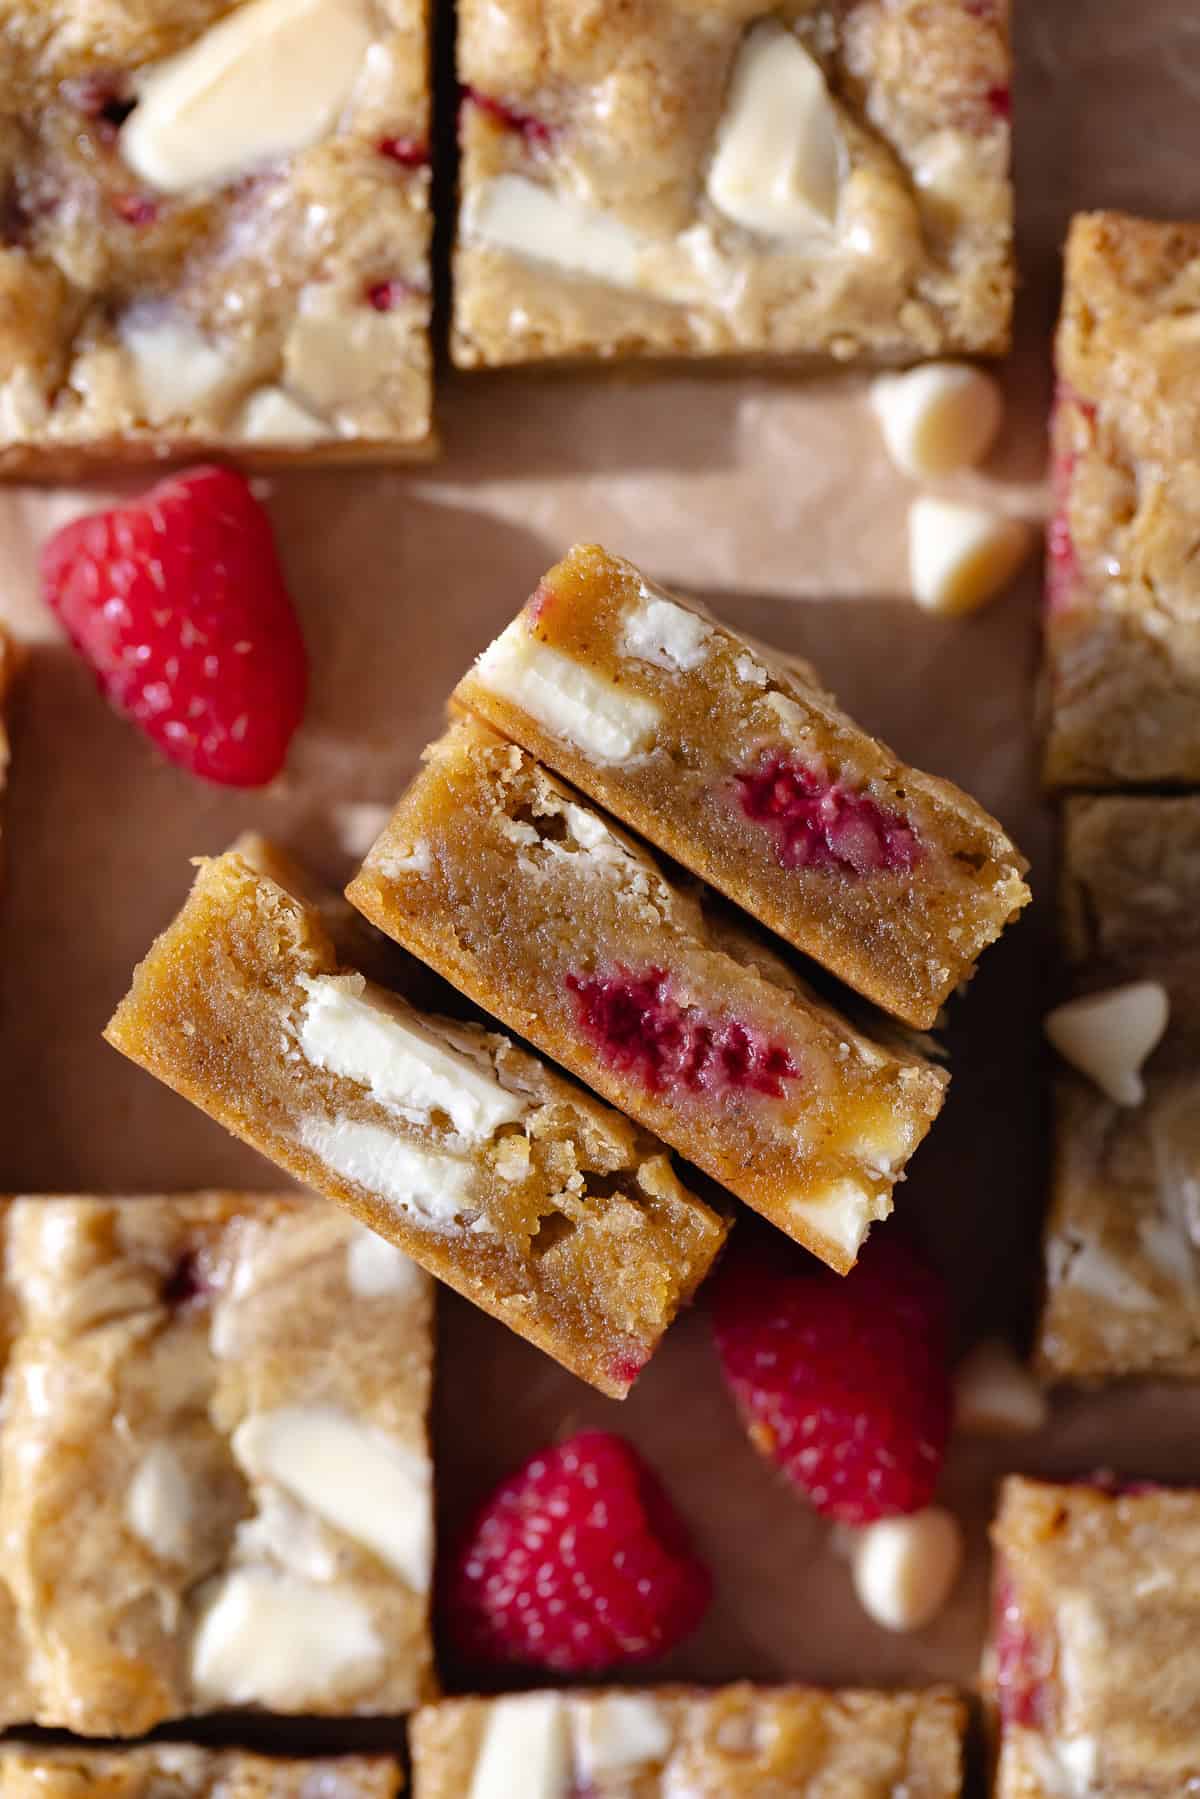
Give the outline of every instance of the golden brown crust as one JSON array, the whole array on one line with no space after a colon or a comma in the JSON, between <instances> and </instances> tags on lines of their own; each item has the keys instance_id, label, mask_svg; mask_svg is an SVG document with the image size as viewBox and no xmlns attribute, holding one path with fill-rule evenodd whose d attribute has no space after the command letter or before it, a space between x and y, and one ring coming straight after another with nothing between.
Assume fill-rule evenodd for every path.
<instances>
[{"instance_id":1,"label":"golden brown crust","mask_svg":"<svg viewBox=\"0 0 1200 1799\"><path fill-rule=\"evenodd\" d=\"M1200 470L1200 224L1152 223L1109 212L1077 217L1068 241L1064 303L1056 350L1060 390L1054 426L1054 452L1060 513L1052 538L1046 637L1047 780L1060 787L1194 784L1200 774Z\"/></svg>"},{"instance_id":2,"label":"golden brown crust","mask_svg":"<svg viewBox=\"0 0 1200 1799\"><path fill-rule=\"evenodd\" d=\"M393 1799L404 1787L403 1771L395 1760L382 1756L343 1756L304 1760L271 1758L235 1750L213 1750L173 1742L119 1750L12 1743L0 1746L0 1799L320 1799Z\"/></svg>"}]
</instances>

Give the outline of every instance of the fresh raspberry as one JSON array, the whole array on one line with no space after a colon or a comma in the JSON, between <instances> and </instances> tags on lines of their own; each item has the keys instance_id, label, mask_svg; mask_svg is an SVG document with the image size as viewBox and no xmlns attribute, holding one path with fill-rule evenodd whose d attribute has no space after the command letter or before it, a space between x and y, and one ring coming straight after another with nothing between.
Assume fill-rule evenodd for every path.
<instances>
[{"instance_id":1,"label":"fresh raspberry","mask_svg":"<svg viewBox=\"0 0 1200 1799\"><path fill-rule=\"evenodd\" d=\"M711 1581L659 1481L627 1443L610 1433L585 1432L530 1459L496 1489L477 1515L449 1570L448 1604L451 1627L463 1652L474 1662L529 1665L568 1674L590 1673L647 1660L667 1651L698 1626L711 1596Z\"/></svg>"},{"instance_id":2,"label":"fresh raspberry","mask_svg":"<svg viewBox=\"0 0 1200 1799\"><path fill-rule=\"evenodd\" d=\"M740 1089L779 1099L787 1083L800 1074L785 1044L772 1042L734 1017L713 1015L681 1002L672 994L670 975L655 967L638 972L618 968L594 975L567 974L566 985L573 996L578 1027L615 1068L638 1079L652 1092L676 1089L717 1094Z\"/></svg>"},{"instance_id":3,"label":"fresh raspberry","mask_svg":"<svg viewBox=\"0 0 1200 1799\"><path fill-rule=\"evenodd\" d=\"M881 807L869 797L833 780L821 769L789 755L770 752L758 764L735 775L741 807L747 817L774 834L777 859L785 869L818 868L856 876L910 870L921 858L921 844L906 819Z\"/></svg>"},{"instance_id":4,"label":"fresh raspberry","mask_svg":"<svg viewBox=\"0 0 1200 1799\"><path fill-rule=\"evenodd\" d=\"M894 1234L878 1233L866 1244L856 1268L844 1278L773 1243L755 1247L727 1262L714 1287L714 1332L724 1373L756 1446L783 1469L823 1515L854 1525L920 1510L933 1498L947 1440L951 1416L946 1296L938 1277Z\"/></svg>"},{"instance_id":5,"label":"fresh raspberry","mask_svg":"<svg viewBox=\"0 0 1200 1799\"><path fill-rule=\"evenodd\" d=\"M242 477L224 468L204 467L170 478L130 504L80 518L57 532L46 544L42 559L43 592L113 707L138 725L168 758L205 779L232 786L260 786L276 776L304 711L308 664L297 619L280 570L269 520Z\"/></svg>"}]
</instances>

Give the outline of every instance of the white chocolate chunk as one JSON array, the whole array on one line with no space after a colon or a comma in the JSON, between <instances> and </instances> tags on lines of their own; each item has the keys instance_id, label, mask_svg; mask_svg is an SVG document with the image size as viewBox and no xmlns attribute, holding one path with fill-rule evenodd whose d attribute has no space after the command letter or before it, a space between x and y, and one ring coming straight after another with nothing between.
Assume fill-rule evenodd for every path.
<instances>
[{"instance_id":1,"label":"white chocolate chunk","mask_svg":"<svg viewBox=\"0 0 1200 1799\"><path fill-rule=\"evenodd\" d=\"M477 660L475 673L485 687L526 711L553 734L603 763L621 763L650 748L660 717L659 707L644 697L630 694L560 651L537 641L527 630L523 620L517 618Z\"/></svg>"},{"instance_id":2,"label":"white chocolate chunk","mask_svg":"<svg viewBox=\"0 0 1200 1799\"><path fill-rule=\"evenodd\" d=\"M711 628L703 618L662 595L643 589L644 599L628 611L623 624L622 649L625 654L675 672L688 672L700 666L706 658Z\"/></svg>"},{"instance_id":3,"label":"white chocolate chunk","mask_svg":"<svg viewBox=\"0 0 1200 1799\"><path fill-rule=\"evenodd\" d=\"M1090 1298L1126 1311L1152 1311L1160 1304L1158 1297L1149 1287L1142 1285L1126 1267L1109 1250L1092 1240L1059 1239L1051 1241L1047 1254L1047 1281L1051 1290L1069 1288L1085 1294Z\"/></svg>"},{"instance_id":4,"label":"white chocolate chunk","mask_svg":"<svg viewBox=\"0 0 1200 1799\"><path fill-rule=\"evenodd\" d=\"M990 1338L977 1344L964 1359L955 1374L955 1423L966 1434L999 1436L1031 1433L1042 1429L1048 1420L1048 1404L1043 1390L1005 1341Z\"/></svg>"},{"instance_id":5,"label":"white chocolate chunk","mask_svg":"<svg viewBox=\"0 0 1200 1799\"><path fill-rule=\"evenodd\" d=\"M489 1708L487 1722L467 1799L533 1799L569 1799L572 1786L572 1763L568 1713L565 1700L556 1693L533 1693L495 1701Z\"/></svg>"},{"instance_id":6,"label":"white chocolate chunk","mask_svg":"<svg viewBox=\"0 0 1200 1799\"><path fill-rule=\"evenodd\" d=\"M981 463L996 438L1003 416L1002 392L994 378L968 364L930 363L898 375L880 375L871 386L871 400L888 452L900 470L918 480L936 479Z\"/></svg>"},{"instance_id":7,"label":"white chocolate chunk","mask_svg":"<svg viewBox=\"0 0 1200 1799\"><path fill-rule=\"evenodd\" d=\"M429 1229L457 1230L459 1215L469 1204L473 1171L466 1160L418 1146L383 1127L346 1118L333 1120L313 1115L301 1120L297 1134L301 1145L340 1176L389 1201L401 1213Z\"/></svg>"},{"instance_id":8,"label":"white chocolate chunk","mask_svg":"<svg viewBox=\"0 0 1200 1799\"><path fill-rule=\"evenodd\" d=\"M186 1558L196 1509L193 1484L176 1450L164 1442L153 1445L141 1460L128 1489L126 1501L126 1517L130 1527L155 1556L164 1561L182 1561Z\"/></svg>"},{"instance_id":9,"label":"white chocolate chunk","mask_svg":"<svg viewBox=\"0 0 1200 1799\"><path fill-rule=\"evenodd\" d=\"M288 156L322 139L332 130L348 100L373 38L364 0L252 0L223 17L185 50L150 69L140 80L138 103L120 132L119 145L124 159L143 180L168 194L231 180L273 159Z\"/></svg>"},{"instance_id":10,"label":"white chocolate chunk","mask_svg":"<svg viewBox=\"0 0 1200 1799\"><path fill-rule=\"evenodd\" d=\"M305 288L283 344L283 377L288 387L319 414L338 418L340 436L354 436L357 428L344 415L345 409L370 404L385 384L394 381L408 354L407 341L413 325L411 307L402 304L381 313L358 296L350 298L334 283L312 282ZM424 304L414 292L413 303Z\"/></svg>"},{"instance_id":11,"label":"white chocolate chunk","mask_svg":"<svg viewBox=\"0 0 1200 1799\"><path fill-rule=\"evenodd\" d=\"M453 1131L471 1143L486 1142L502 1124L520 1121L529 1107L526 1098L506 1091L486 1065L451 1045L399 999L357 975L337 976L300 977L307 997L299 1027L300 1047L310 1064L365 1086L378 1103L415 1123L428 1124L435 1113L445 1115Z\"/></svg>"},{"instance_id":12,"label":"white chocolate chunk","mask_svg":"<svg viewBox=\"0 0 1200 1799\"><path fill-rule=\"evenodd\" d=\"M775 21L763 20L748 31L735 63L707 181L708 196L721 212L746 228L781 240L794 241L829 235L836 218L846 154L836 112L821 69L793 33Z\"/></svg>"},{"instance_id":13,"label":"white chocolate chunk","mask_svg":"<svg viewBox=\"0 0 1200 1799\"><path fill-rule=\"evenodd\" d=\"M309 444L335 435L330 425L294 400L279 386L267 386L259 389L250 395L232 429L232 434L241 441L291 446Z\"/></svg>"},{"instance_id":14,"label":"white chocolate chunk","mask_svg":"<svg viewBox=\"0 0 1200 1799\"><path fill-rule=\"evenodd\" d=\"M427 1278L417 1265L396 1246L365 1225L356 1228L347 1244L346 1253L347 1282L352 1293L361 1298L391 1297L416 1297L427 1286Z\"/></svg>"},{"instance_id":15,"label":"white chocolate chunk","mask_svg":"<svg viewBox=\"0 0 1200 1799\"><path fill-rule=\"evenodd\" d=\"M830 1181L824 1190L790 1200L788 1206L790 1215L829 1241L851 1258L857 1255L877 1210L877 1202L871 1192L849 1176Z\"/></svg>"},{"instance_id":16,"label":"white chocolate chunk","mask_svg":"<svg viewBox=\"0 0 1200 1799\"><path fill-rule=\"evenodd\" d=\"M1142 980L1068 1002L1052 1010L1043 1021L1047 1039L1063 1058L1091 1079L1116 1105L1139 1107L1145 1096L1141 1067L1165 1034L1169 1016L1169 996L1158 981Z\"/></svg>"},{"instance_id":17,"label":"white chocolate chunk","mask_svg":"<svg viewBox=\"0 0 1200 1799\"><path fill-rule=\"evenodd\" d=\"M915 600L926 609L952 617L969 613L1000 594L1008 586L1029 553L1032 539L1029 527L1019 519L1010 518L981 507L924 496L913 502L909 514L910 581Z\"/></svg>"},{"instance_id":18,"label":"white chocolate chunk","mask_svg":"<svg viewBox=\"0 0 1200 1799\"><path fill-rule=\"evenodd\" d=\"M175 313L135 309L125 314L118 323L118 335L129 360L137 390L140 414L151 427L188 420L198 412L221 407L237 380L228 357L187 319Z\"/></svg>"},{"instance_id":19,"label":"white chocolate chunk","mask_svg":"<svg viewBox=\"0 0 1200 1799\"><path fill-rule=\"evenodd\" d=\"M272 1480L317 1515L372 1551L416 1592L428 1592L433 1560L431 1467L428 1459L333 1406L290 1406L248 1416L235 1430L231 1444L238 1463L256 1480Z\"/></svg>"},{"instance_id":20,"label":"white chocolate chunk","mask_svg":"<svg viewBox=\"0 0 1200 1799\"><path fill-rule=\"evenodd\" d=\"M619 1694L594 1699L584 1698L574 1701L575 1741L580 1773L587 1782L601 1775L631 1772L667 1760L673 1745L672 1727L661 1706L651 1697L634 1694Z\"/></svg>"},{"instance_id":21,"label":"white chocolate chunk","mask_svg":"<svg viewBox=\"0 0 1200 1799\"><path fill-rule=\"evenodd\" d=\"M961 1569L964 1547L961 1529L953 1515L941 1508L931 1507L911 1515L882 1519L861 1529L852 1550L852 1573L856 1593L867 1615L884 1628L899 1632L916 1631L932 1621L947 1601Z\"/></svg>"},{"instance_id":22,"label":"white chocolate chunk","mask_svg":"<svg viewBox=\"0 0 1200 1799\"><path fill-rule=\"evenodd\" d=\"M463 213L462 226L465 237L517 256L552 266L567 274L587 277L619 288L632 289L639 287L644 243L619 221L571 197L519 175L504 174L484 183L470 194Z\"/></svg>"},{"instance_id":23,"label":"white chocolate chunk","mask_svg":"<svg viewBox=\"0 0 1200 1799\"><path fill-rule=\"evenodd\" d=\"M351 1693L376 1679L383 1666L384 1648L365 1605L350 1592L263 1569L242 1568L221 1577L215 1582L192 1643L191 1670L196 1699L209 1706L259 1705L292 1712L307 1706L328 1707L331 1697Z\"/></svg>"}]
</instances>

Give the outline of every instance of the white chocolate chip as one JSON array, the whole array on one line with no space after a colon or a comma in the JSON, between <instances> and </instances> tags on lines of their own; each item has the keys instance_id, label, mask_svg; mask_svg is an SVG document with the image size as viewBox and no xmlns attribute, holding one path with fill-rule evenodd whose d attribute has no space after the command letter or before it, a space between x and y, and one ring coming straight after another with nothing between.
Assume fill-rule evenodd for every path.
<instances>
[{"instance_id":1,"label":"white chocolate chip","mask_svg":"<svg viewBox=\"0 0 1200 1799\"><path fill-rule=\"evenodd\" d=\"M924 496L913 502L909 514L909 544L910 578L914 598L926 609L952 617L969 613L1000 594L1008 586L1029 553L1032 539L1029 527L1024 522L981 507Z\"/></svg>"},{"instance_id":2,"label":"white chocolate chip","mask_svg":"<svg viewBox=\"0 0 1200 1799\"><path fill-rule=\"evenodd\" d=\"M155 1556L164 1561L180 1562L186 1559L196 1507L193 1484L176 1450L166 1442L153 1445L141 1460L128 1489L125 1514L130 1527Z\"/></svg>"},{"instance_id":3,"label":"white chocolate chip","mask_svg":"<svg viewBox=\"0 0 1200 1799\"><path fill-rule=\"evenodd\" d=\"M290 1406L250 1415L235 1430L231 1444L238 1463L256 1480L272 1480L320 1517L372 1551L416 1592L428 1591L433 1557L431 1467L427 1458L333 1406Z\"/></svg>"},{"instance_id":4,"label":"white chocolate chip","mask_svg":"<svg viewBox=\"0 0 1200 1799\"><path fill-rule=\"evenodd\" d=\"M1044 1391L1004 1340L991 1338L976 1345L963 1360L955 1374L955 1423L966 1434L999 1436L1032 1433L1042 1429L1048 1420L1048 1407Z\"/></svg>"},{"instance_id":5,"label":"white chocolate chip","mask_svg":"<svg viewBox=\"0 0 1200 1799\"><path fill-rule=\"evenodd\" d=\"M944 1509L931 1507L911 1515L880 1520L858 1531L852 1554L852 1569L855 1591L866 1613L883 1628L899 1632L915 1631L927 1625L944 1606L957 1579L963 1559L963 1537L956 1519Z\"/></svg>"},{"instance_id":6,"label":"white chocolate chip","mask_svg":"<svg viewBox=\"0 0 1200 1799\"><path fill-rule=\"evenodd\" d=\"M967 364L931 363L900 374L879 376L871 387L871 399L888 452L901 470L918 480L937 479L982 462L994 441L1002 420L1004 403L996 379Z\"/></svg>"},{"instance_id":7,"label":"white chocolate chip","mask_svg":"<svg viewBox=\"0 0 1200 1799\"><path fill-rule=\"evenodd\" d=\"M707 181L708 197L722 213L748 229L784 241L808 240L830 234L837 215L840 185L846 162L846 152L835 109L821 69L793 33L775 21L763 20L748 31L734 66Z\"/></svg>"},{"instance_id":8,"label":"white chocolate chip","mask_svg":"<svg viewBox=\"0 0 1200 1799\"><path fill-rule=\"evenodd\" d=\"M626 655L648 662L673 672L689 672L700 666L706 659L711 627L702 617L660 594L644 588L642 601L627 612L623 623L622 650Z\"/></svg>"},{"instance_id":9,"label":"white chocolate chip","mask_svg":"<svg viewBox=\"0 0 1200 1799\"><path fill-rule=\"evenodd\" d=\"M150 69L140 80L138 103L121 131L119 142L123 158L142 179L166 193L181 193L192 187L227 182L271 160L288 156L326 136L333 129L354 85L373 38L364 0L252 0L228 13L182 52Z\"/></svg>"},{"instance_id":10,"label":"white chocolate chip","mask_svg":"<svg viewBox=\"0 0 1200 1799\"><path fill-rule=\"evenodd\" d=\"M668 1759L674 1741L670 1721L661 1706L651 1697L631 1693L579 1699L573 1702L576 1749L580 1772L585 1781L593 1781L597 1775L628 1773Z\"/></svg>"},{"instance_id":11,"label":"white chocolate chip","mask_svg":"<svg viewBox=\"0 0 1200 1799\"><path fill-rule=\"evenodd\" d=\"M533 1693L494 1701L488 1709L487 1721L467 1799L532 1799L569 1799L572 1785L572 1763L567 1704L557 1693Z\"/></svg>"},{"instance_id":12,"label":"white chocolate chip","mask_svg":"<svg viewBox=\"0 0 1200 1799\"><path fill-rule=\"evenodd\" d=\"M390 1202L404 1216L433 1230L456 1230L461 1212L469 1203L473 1180L472 1168L467 1160L417 1145L394 1130L348 1118L330 1119L314 1115L301 1120L296 1133L301 1145L341 1177Z\"/></svg>"},{"instance_id":13,"label":"white chocolate chip","mask_svg":"<svg viewBox=\"0 0 1200 1799\"><path fill-rule=\"evenodd\" d=\"M344 411L373 401L383 383L394 377L411 327L411 317L403 306L380 312L357 296L351 300L333 283L314 282L305 288L283 345L283 376L288 388L319 413L340 419ZM341 435L354 435L347 424L342 425Z\"/></svg>"},{"instance_id":14,"label":"white chocolate chip","mask_svg":"<svg viewBox=\"0 0 1200 1799\"><path fill-rule=\"evenodd\" d=\"M878 1203L870 1191L849 1176L831 1180L825 1187L802 1198L793 1198L788 1203L788 1214L831 1243L851 1260L856 1256L867 1234L871 1222L878 1212Z\"/></svg>"},{"instance_id":15,"label":"white chocolate chip","mask_svg":"<svg viewBox=\"0 0 1200 1799\"><path fill-rule=\"evenodd\" d=\"M520 257L550 265L570 275L584 276L616 287L633 289L639 286L644 243L618 221L572 197L518 175L504 174L484 183L470 193L464 208L462 226L465 237Z\"/></svg>"},{"instance_id":16,"label":"white chocolate chip","mask_svg":"<svg viewBox=\"0 0 1200 1799\"><path fill-rule=\"evenodd\" d=\"M240 441L290 446L306 445L335 435L329 424L302 406L278 386L261 387L250 395L232 428L232 435Z\"/></svg>"},{"instance_id":17,"label":"white chocolate chip","mask_svg":"<svg viewBox=\"0 0 1200 1799\"><path fill-rule=\"evenodd\" d=\"M566 654L535 640L519 617L478 659L474 673L485 687L528 712L551 733L604 763L623 763L652 745L660 714L658 706L643 697L629 693Z\"/></svg>"},{"instance_id":18,"label":"white chocolate chip","mask_svg":"<svg viewBox=\"0 0 1200 1799\"><path fill-rule=\"evenodd\" d=\"M428 1284L426 1276L408 1256L376 1232L365 1227L356 1228L347 1244L346 1257L347 1282L352 1293L362 1298L391 1297L416 1297Z\"/></svg>"},{"instance_id":19,"label":"white chocolate chip","mask_svg":"<svg viewBox=\"0 0 1200 1799\"><path fill-rule=\"evenodd\" d=\"M1088 1077L1117 1105L1139 1107L1145 1096L1141 1067L1165 1034L1169 1016L1169 996L1158 981L1140 981L1070 1001L1052 1010L1043 1021L1047 1039L1063 1058Z\"/></svg>"},{"instance_id":20,"label":"white chocolate chip","mask_svg":"<svg viewBox=\"0 0 1200 1799\"><path fill-rule=\"evenodd\" d=\"M1051 1290L1070 1288L1121 1310L1149 1312L1159 1307L1160 1299L1154 1291L1137 1280L1125 1263L1095 1241L1069 1238L1051 1240L1047 1252L1047 1281Z\"/></svg>"},{"instance_id":21,"label":"white chocolate chip","mask_svg":"<svg viewBox=\"0 0 1200 1799\"><path fill-rule=\"evenodd\" d=\"M528 1100L503 1088L484 1058L477 1059L455 1046L399 999L357 975L299 977L307 996L298 1029L300 1047L310 1064L364 1086L378 1103L414 1123L428 1124L435 1113L443 1115L455 1133L471 1143L485 1142L504 1124L518 1122L528 1109Z\"/></svg>"},{"instance_id":22,"label":"white chocolate chip","mask_svg":"<svg viewBox=\"0 0 1200 1799\"><path fill-rule=\"evenodd\" d=\"M129 359L136 388L140 415L150 427L190 420L197 412L219 410L229 399L238 377L227 356L186 317L157 309L135 308L123 315L117 326L118 337Z\"/></svg>"},{"instance_id":23,"label":"white chocolate chip","mask_svg":"<svg viewBox=\"0 0 1200 1799\"><path fill-rule=\"evenodd\" d=\"M192 1644L191 1670L196 1699L209 1706L260 1705L293 1712L306 1707L328 1708L331 1699L352 1693L379 1678L386 1651L365 1605L350 1592L285 1574L244 1567L221 1577L212 1586Z\"/></svg>"}]
</instances>

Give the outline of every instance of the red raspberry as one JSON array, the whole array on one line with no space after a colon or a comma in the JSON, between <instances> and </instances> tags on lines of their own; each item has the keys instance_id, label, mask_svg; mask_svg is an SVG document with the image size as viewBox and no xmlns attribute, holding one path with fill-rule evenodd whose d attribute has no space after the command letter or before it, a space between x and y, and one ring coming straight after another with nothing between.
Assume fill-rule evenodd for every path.
<instances>
[{"instance_id":1,"label":"red raspberry","mask_svg":"<svg viewBox=\"0 0 1200 1799\"><path fill-rule=\"evenodd\" d=\"M787 1473L823 1515L854 1525L922 1509L933 1497L948 1437L951 1414L945 1293L937 1276L896 1236L878 1232L868 1243L848 1277L786 1255L777 1241L728 1260L714 1287L714 1332L724 1373L756 1446Z\"/></svg>"},{"instance_id":2,"label":"red raspberry","mask_svg":"<svg viewBox=\"0 0 1200 1799\"><path fill-rule=\"evenodd\" d=\"M304 640L280 570L269 520L241 476L223 468L204 467L170 478L130 504L78 519L56 533L43 550L42 574L45 596L114 708L139 726L168 758L205 779L233 786L261 786L277 774L304 710L308 676Z\"/></svg>"},{"instance_id":3,"label":"red raspberry","mask_svg":"<svg viewBox=\"0 0 1200 1799\"><path fill-rule=\"evenodd\" d=\"M497 1488L476 1516L450 1569L448 1599L451 1625L462 1651L474 1662L522 1664L569 1674L594 1672L651 1659L669 1650L699 1624L711 1596L711 1581L659 1481L630 1446L612 1433L586 1432L533 1457Z\"/></svg>"},{"instance_id":4,"label":"red raspberry","mask_svg":"<svg viewBox=\"0 0 1200 1799\"><path fill-rule=\"evenodd\" d=\"M916 834L903 817L879 806L868 796L845 787L819 769L789 755L773 752L764 755L756 766L735 775L741 807L747 817L775 834L777 859L785 869L814 868L837 871L850 876L864 876L878 872L906 872L921 860L922 849Z\"/></svg>"}]
</instances>

